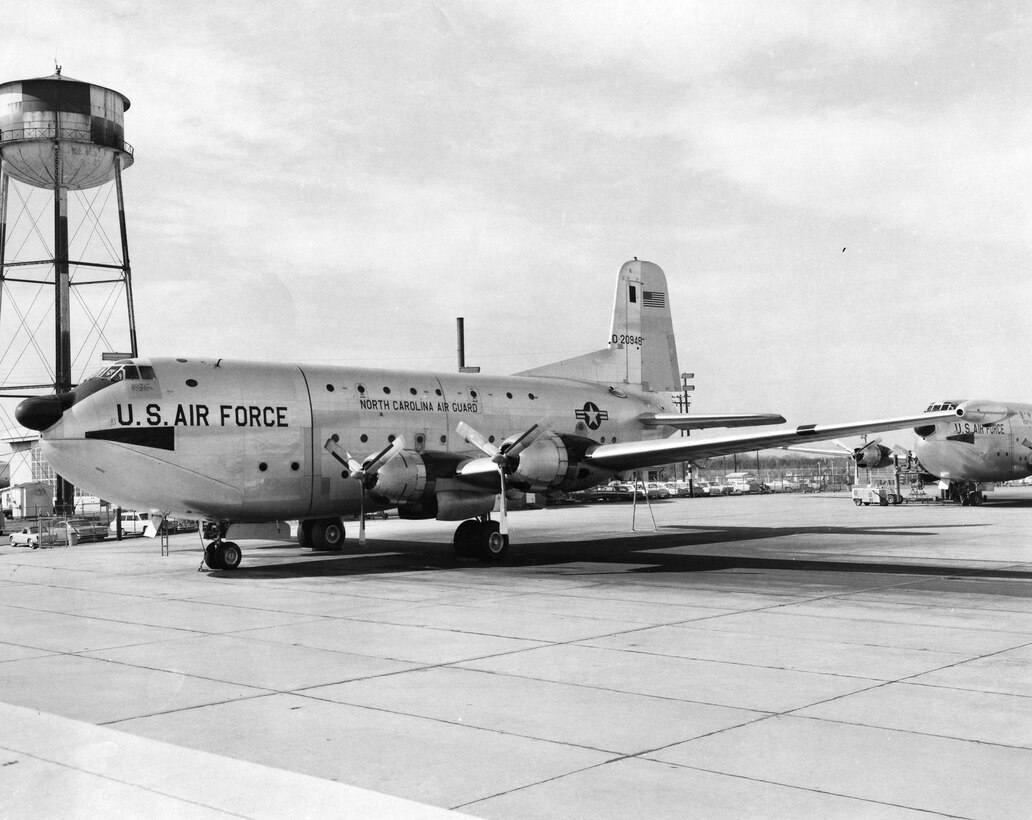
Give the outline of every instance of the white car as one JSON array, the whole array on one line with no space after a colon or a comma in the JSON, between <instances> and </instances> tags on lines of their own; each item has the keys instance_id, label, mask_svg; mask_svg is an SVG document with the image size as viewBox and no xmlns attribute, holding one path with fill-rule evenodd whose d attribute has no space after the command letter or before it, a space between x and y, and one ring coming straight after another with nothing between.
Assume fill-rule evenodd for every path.
<instances>
[{"instance_id":1,"label":"white car","mask_svg":"<svg viewBox=\"0 0 1032 820\"><path fill-rule=\"evenodd\" d=\"M143 535L145 528L150 524L150 514L145 512L123 511L121 514L121 525L123 536L130 535ZM111 535L116 535L119 518L110 522L108 529Z\"/></svg>"},{"instance_id":2,"label":"white car","mask_svg":"<svg viewBox=\"0 0 1032 820\"><path fill-rule=\"evenodd\" d=\"M68 544L67 537L62 531L56 531L43 527L41 539L40 526L29 526L11 534L10 541L11 546L23 546L35 549L39 548L41 544L45 546L52 546L58 544Z\"/></svg>"}]
</instances>

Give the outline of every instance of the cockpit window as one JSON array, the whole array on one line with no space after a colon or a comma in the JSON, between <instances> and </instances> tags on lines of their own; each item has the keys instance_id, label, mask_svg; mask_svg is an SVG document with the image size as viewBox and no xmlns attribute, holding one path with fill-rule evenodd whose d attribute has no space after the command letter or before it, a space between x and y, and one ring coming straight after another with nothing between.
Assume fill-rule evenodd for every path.
<instances>
[{"instance_id":1,"label":"cockpit window","mask_svg":"<svg viewBox=\"0 0 1032 820\"><path fill-rule=\"evenodd\" d=\"M958 401L947 401L943 402L935 403L926 408L926 412L934 412L955 410L958 404Z\"/></svg>"},{"instance_id":2,"label":"cockpit window","mask_svg":"<svg viewBox=\"0 0 1032 820\"><path fill-rule=\"evenodd\" d=\"M108 367L97 373L94 377L100 379L111 382L117 382L124 379L135 380L156 380L155 372L152 367L147 365L137 365L125 363L127 364L116 364Z\"/></svg>"}]
</instances>

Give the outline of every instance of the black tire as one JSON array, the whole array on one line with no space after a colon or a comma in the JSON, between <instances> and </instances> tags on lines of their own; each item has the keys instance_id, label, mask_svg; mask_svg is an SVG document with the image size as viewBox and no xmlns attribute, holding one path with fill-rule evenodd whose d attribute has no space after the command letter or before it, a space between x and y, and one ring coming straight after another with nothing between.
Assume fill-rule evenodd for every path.
<instances>
[{"instance_id":1,"label":"black tire","mask_svg":"<svg viewBox=\"0 0 1032 820\"><path fill-rule=\"evenodd\" d=\"M459 524L455 531L453 538L453 546L457 557L462 558L467 558L474 557L475 553L475 542L477 531L479 530L480 522L473 520L466 520Z\"/></svg>"},{"instance_id":2,"label":"black tire","mask_svg":"<svg viewBox=\"0 0 1032 820\"><path fill-rule=\"evenodd\" d=\"M312 549L319 551L341 551L345 540L345 529L343 523L340 519L324 519L314 522L312 528Z\"/></svg>"},{"instance_id":3,"label":"black tire","mask_svg":"<svg viewBox=\"0 0 1032 820\"><path fill-rule=\"evenodd\" d=\"M217 559L223 569L230 570L236 569L239 565L242 558L242 554L238 545L234 542L228 541L223 541L216 550Z\"/></svg>"},{"instance_id":4,"label":"black tire","mask_svg":"<svg viewBox=\"0 0 1032 820\"><path fill-rule=\"evenodd\" d=\"M308 520L304 520L299 523L297 534L297 538L299 545L303 548L311 548L313 543L312 540L312 526L314 522Z\"/></svg>"},{"instance_id":5,"label":"black tire","mask_svg":"<svg viewBox=\"0 0 1032 820\"><path fill-rule=\"evenodd\" d=\"M854 500L854 504L859 507L863 503L861 499L857 498L855 499Z\"/></svg>"},{"instance_id":6,"label":"black tire","mask_svg":"<svg viewBox=\"0 0 1032 820\"><path fill-rule=\"evenodd\" d=\"M486 562L494 562L501 561L508 553L509 540L507 535L501 536L499 522L495 521L482 522L476 535L477 557Z\"/></svg>"},{"instance_id":7,"label":"black tire","mask_svg":"<svg viewBox=\"0 0 1032 820\"><path fill-rule=\"evenodd\" d=\"M221 556L217 549L217 544L213 542L205 546L204 551L204 563L210 568L215 570L222 569Z\"/></svg>"}]
</instances>

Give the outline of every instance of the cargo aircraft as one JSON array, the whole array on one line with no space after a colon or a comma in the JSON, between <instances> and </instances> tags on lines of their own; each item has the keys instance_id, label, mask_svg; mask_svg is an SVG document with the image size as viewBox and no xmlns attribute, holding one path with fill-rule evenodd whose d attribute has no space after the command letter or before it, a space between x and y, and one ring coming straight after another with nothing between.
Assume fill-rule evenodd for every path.
<instances>
[{"instance_id":1,"label":"cargo aircraft","mask_svg":"<svg viewBox=\"0 0 1032 820\"><path fill-rule=\"evenodd\" d=\"M297 520L300 544L325 549L341 549L345 536L342 516L359 514L362 537L366 511L395 507L401 517L461 521L453 536L458 556L498 561L509 545L507 489L551 494L589 488L621 472L835 436L935 423L959 411L823 426L812 425L704 439L679 435L677 431L784 423L780 414L689 415L675 410L681 387L666 278L659 265L634 259L620 268L610 336L601 350L508 376L188 358L138 358L115 363L65 393L25 399L15 411L20 424L41 432L41 452L60 475L110 502L160 515L218 521L221 534L232 524ZM205 547L205 562L212 568L235 569L241 561L240 546L221 535Z\"/></svg>"},{"instance_id":2,"label":"cargo aircraft","mask_svg":"<svg viewBox=\"0 0 1032 820\"><path fill-rule=\"evenodd\" d=\"M923 470L940 480L940 488L947 498L965 504L980 504L984 499L984 491L991 489L994 483L1019 479L1032 475L1032 404L1004 403L985 400L950 400L934 403L927 408L930 413L954 411L957 417L944 422L923 424L914 428L917 435L914 452Z\"/></svg>"}]
</instances>

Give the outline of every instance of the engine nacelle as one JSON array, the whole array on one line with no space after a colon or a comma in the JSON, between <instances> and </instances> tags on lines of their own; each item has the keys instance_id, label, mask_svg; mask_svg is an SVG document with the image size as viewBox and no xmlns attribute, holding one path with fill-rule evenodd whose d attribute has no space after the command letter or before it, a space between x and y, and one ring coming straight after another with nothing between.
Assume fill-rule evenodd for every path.
<instances>
[{"instance_id":1,"label":"engine nacelle","mask_svg":"<svg viewBox=\"0 0 1032 820\"><path fill-rule=\"evenodd\" d=\"M537 440L519 455L517 467L509 476L508 485L528 491L546 491L558 488L565 480L570 468L570 463L567 448L561 437L553 432L547 431L539 436ZM504 453L506 443L511 443L506 439L501 448Z\"/></svg>"},{"instance_id":2,"label":"engine nacelle","mask_svg":"<svg viewBox=\"0 0 1032 820\"><path fill-rule=\"evenodd\" d=\"M382 467L376 475L376 480L369 492L370 497L381 504L393 504L416 502L424 498L427 482L427 467L421 454L412 450L402 450Z\"/></svg>"},{"instance_id":3,"label":"engine nacelle","mask_svg":"<svg viewBox=\"0 0 1032 820\"><path fill-rule=\"evenodd\" d=\"M877 444L873 444L863 448L854 449L853 457L858 467L869 469L875 469L890 466L893 462L892 458L893 453L890 448Z\"/></svg>"},{"instance_id":4,"label":"engine nacelle","mask_svg":"<svg viewBox=\"0 0 1032 820\"><path fill-rule=\"evenodd\" d=\"M957 416L963 420L980 424L989 424L1001 421L1014 414L1009 408L1001 404L977 400L961 403L956 410Z\"/></svg>"}]
</instances>

